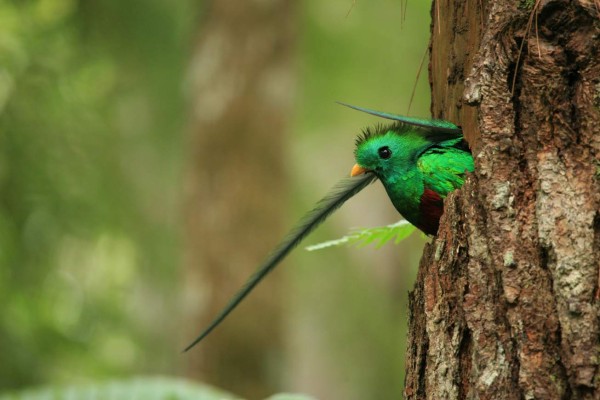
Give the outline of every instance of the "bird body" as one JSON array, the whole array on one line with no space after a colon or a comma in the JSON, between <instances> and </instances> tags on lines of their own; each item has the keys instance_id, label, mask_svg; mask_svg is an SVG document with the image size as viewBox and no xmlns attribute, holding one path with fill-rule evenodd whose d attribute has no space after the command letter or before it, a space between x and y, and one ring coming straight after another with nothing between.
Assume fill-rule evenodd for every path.
<instances>
[{"instance_id":1,"label":"bird body","mask_svg":"<svg viewBox=\"0 0 600 400\"><path fill-rule=\"evenodd\" d=\"M461 129L448 121L419 119L380 112L340 103L351 108L394 121L392 124L365 130L356 142L355 156L357 163L352 170L350 179L340 181L311 211L307 213L265 260L255 273L205 329L185 350L189 350L218 326L257 285L269 273L284 259L294 247L346 201L362 190L377 178L382 182L394 206L407 220L427 234L433 235L437 233L440 218L443 212L443 199L452 191L462 186L466 173L474 170L473 159L463 138Z\"/></svg>"},{"instance_id":2,"label":"bird body","mask_svg":"<svg viewBox=\"0 0 600 400\"><path fill-rule=\"evenodd\" d=\"M391 201L400 214L419 229L428 234L436 235L439 225L439 220L443 212L443 200L449 193L463 185L466 173L474 171L474 163L471 154L459 128L448 122L437 121L429 126L415 126L399 120L393 124L365 130L357 140L355 154L357 165L353 170L352 176L367 172L373 172L382 183ZM438 124L445 124L446 130L435 129Z\"/></svg>"}]
</instances>

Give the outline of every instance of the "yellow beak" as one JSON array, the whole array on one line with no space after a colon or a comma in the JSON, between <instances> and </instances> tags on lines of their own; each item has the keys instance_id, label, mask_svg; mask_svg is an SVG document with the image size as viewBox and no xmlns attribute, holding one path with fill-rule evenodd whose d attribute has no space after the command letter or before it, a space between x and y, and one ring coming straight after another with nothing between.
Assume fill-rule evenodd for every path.
<instances>
[{"instance_id":1,"label":"yellow beak","mask_svg":"<svg viewBox=\"0 0 600 400\"><path fill-rule=\"evenodd\" d=\"M366 169L362 167L357 164L355 164L352 169L351 172L350 176L352 177L363 174L368 171Z\"/></svg>"}]
</instances>

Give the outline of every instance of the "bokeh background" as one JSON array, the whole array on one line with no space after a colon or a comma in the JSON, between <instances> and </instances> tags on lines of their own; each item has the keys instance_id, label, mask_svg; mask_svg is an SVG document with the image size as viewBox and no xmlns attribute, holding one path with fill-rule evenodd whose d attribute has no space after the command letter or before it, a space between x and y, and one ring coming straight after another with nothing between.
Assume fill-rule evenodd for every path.
<instances>
[{"instance_id":1,"label":"bokeh background","mask_svg":"<svg viewBox=\"0 0 600 400\"><path fill-rule=\"evenodd\" d=\"M310 253L299 247L218 330L187 354L180 352L245 280L282 236L353 164L353 141L362 128L379 120L334 104L338 100L394 113L430 115L426 62L411 103L411 94L429 40L429 3L399 0L254 0L250 1L136 0L0 0L0 395L38 387L58 388L145 377L171 377L206 382L248 399L260 399L277 392L300 392L322 399L376 399L401 398L408 292L412 286L424 238L417 233L398 246L329 249ZM306 241L306 245L341 236L353 228L390 224L399 218L378 182L350 201Z\"/></svg>"}]
</instances>

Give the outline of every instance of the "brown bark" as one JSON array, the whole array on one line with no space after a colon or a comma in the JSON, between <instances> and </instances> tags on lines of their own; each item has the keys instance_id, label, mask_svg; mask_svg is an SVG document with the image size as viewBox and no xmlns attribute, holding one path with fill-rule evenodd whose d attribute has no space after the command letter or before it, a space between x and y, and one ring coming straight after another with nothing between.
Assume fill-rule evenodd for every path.
<instances>
[{"instance_id":1,"label":"brown bark","mask_svg":"<svg viewBox=\"0 0 600 400\"><path fill-rule=\"evenodd\" d=\"M278 0L263 2L235 2L224 0L214 0L208 6L194 50L190 71L190 80L193 99L190 148L191 158L186 185L186 271L187 341L199 333L242 285L281 236L285 201L283 197L285 186L283 151L286 122L292 99L293 2ZM188 376L199 378L248 398L261 398L279 389L280 379L275 365L280 362L282 348L280 327L281 313L279 293L280 281L277 273L267 279L217 330L184 356L189 359Z\"/></svg>"},{"instance_id":2,"label":"brown bark","mask_svg":"<svg viewBox=\"0 0 600 400\"><path fill-rule=\"evenodd\" d=\"M415 289L412 294L405 394L407 398L453 399L470 398L495 399L600 399L599 362L600 335L599 306L597 295L600 264L600 105L599 4L589 0L525 1L450 0L433 2L432 10L431 75L433 115L461 124L476 156L476 169L462 189L448 197L439 235L425 248Z\"/></svg>"}]
</instances>

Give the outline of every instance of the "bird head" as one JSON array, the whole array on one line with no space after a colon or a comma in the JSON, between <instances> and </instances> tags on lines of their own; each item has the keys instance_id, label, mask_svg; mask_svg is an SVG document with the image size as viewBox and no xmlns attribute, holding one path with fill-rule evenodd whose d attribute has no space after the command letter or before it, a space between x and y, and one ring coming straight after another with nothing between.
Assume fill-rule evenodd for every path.
<instances>
[{"instance_id":1,"label":"bird head","mask_svg":"<svg viewBox=\"0 0 600 400\"><path fill-rule=\"evenodd\" d=\"M426 148L435 143L451 138L462 137L462 130L451 122L440 120L429 120L404 116L373 110L344 103L337 102L344 106L382 118L396 121L395 124L384 126L380 125L373 129L366 128L356 141L355 157L357 162L351 172L351 176L356 176L372 170L385 185L388 177L405 171L416 166L417 158Z\"/></svg>"},{"instance_id":2,"label":"bird head","mask_svg":"<svg viewBox=\"0 0 600 400\"><path fill-rule=\"evenodd\" d=\"M356 176L369 171L373 172L383 181L393 174L399 174L408 168L415 165L418 155L431 144L423 135L418 133L420 129L400 123L365 129L356 141L355 155L356 163L351 172L351 176Z\"/></svg>"}]
</instances>

